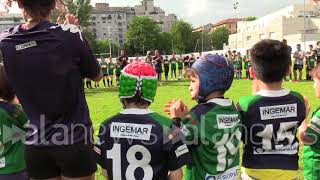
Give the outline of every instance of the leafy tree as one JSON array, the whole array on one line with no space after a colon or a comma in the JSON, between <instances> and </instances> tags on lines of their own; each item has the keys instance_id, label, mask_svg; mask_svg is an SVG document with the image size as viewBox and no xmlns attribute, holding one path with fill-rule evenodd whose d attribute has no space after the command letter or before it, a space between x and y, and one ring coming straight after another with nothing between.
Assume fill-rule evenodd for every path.
<instances>
[{"instance_id":1,"label":"leafy tree","mask_svg":"<svg viewBox=\"0 0 320 180\"><path fill-rule=\"evenodd\" d=\"M253 21L257 19L257 17L253 16L248 16L250 17L247 17L246 16L245 21Z\"/></svg>"},{"instance_id":2,"label":"leafy tree","mask_svg":"<svg viewBox=\"0 0 320 180\"><path fill-rule=\"evenodd\" d=\"M223 49L223 45L224 43L228 43L229 35L229 30L224 27L220 28L219 28L215 30L215 31L211 33L211 38L212 44L214 49L219 50Z\"/></svg>"},{"instance_id":3,"label":"leafy tree","mask_svg":"<svg viewBox=\"0 0 320 180\"><path fill-rule=\"evenodd\" d=\"M63 19L64 19L64 15L68 12L77 15L78 18L82 27L86 27L90 25L90 23L89 21L92 9L92 7L90 4L90 0L66 0L65 2L66 8L60 7L53 12L51 18L53 22L55 22L59 16Z\"/></svg>"},{"instance_id":4,"label":"leafy tree","mask_svg":"<svg viewBox=\"0 0 320 180\"><path fill-rule=\"evenodd\" d=\"M171 32L174 43L174 49L177 53L178 52L184 53L189 51L193 51L193 44L191 39L192 35L192 25L182 20L178 20L172 27Z\"/></svg>"},{"instance_id":5,"label":"leafy tree","mask_svg":"<svg viewBox=\"0 0 320 180\"><path fill-rule=\"evenodd\" d=\"M160 34L158 46L157 47L160 52L162 52L162 54L171 54L172 52L172 44L174 47L174 41L173 43L172 35L170 33L166 32L163 32Z\"/></svg>"},{"instance_id":6,"label":"leafy tree","mask_svg":"<svg viewBox=\"0 0 320 180\"><path fill-rule=\"evenodd\" d=\"M159 25L155 21L148 17L134 17L133 21L131 23L128 28L128 30L126 34L127 43L127 47L135 52L142 54L142 53L147 51L150 50L154 50L154 48L158 47L159 40L160 34L160 29Z\"/></svg>"}]
</instances>

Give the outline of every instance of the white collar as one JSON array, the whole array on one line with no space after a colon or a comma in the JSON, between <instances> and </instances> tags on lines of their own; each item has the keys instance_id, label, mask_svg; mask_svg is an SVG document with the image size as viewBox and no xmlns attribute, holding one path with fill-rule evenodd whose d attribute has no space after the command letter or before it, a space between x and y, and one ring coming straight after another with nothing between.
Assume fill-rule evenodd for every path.
<instances>
[{"instance_id":1,"label":"white collar","mask_svg":"<svg viewBox=\"0 0 320 180\"><path fill-rule=\"evenodd\" d=\"M143 109L135 108L129 108L131 109L126 109L120 113L123 114L132 114L143 115L153 113L153 111L149 109Z\"/></svg>"},{"instance_id":2,"label":"white collar","mask_svg":"<svg viewBox=\"0 0 320 180\"><path fill-rule=\"evenodd\" d=\"M287 89L283 89L281 90L261 90L255 94L266 97L280 97L288 95L290 92L291 91Z\"/></svg>"},{"instance_id":3,"label":"white collar","mask_svg":"<svg viewBox=\"0 0 320 180\"><path fill-rule=\"evenodd\" d=\"M213 103L217 104L221 106L231 106L233 103L233 101L229 99L225 99L215 98L214 99L210 99L210 100L206 102L208 103Z\"/></svg>"}]
</instances>

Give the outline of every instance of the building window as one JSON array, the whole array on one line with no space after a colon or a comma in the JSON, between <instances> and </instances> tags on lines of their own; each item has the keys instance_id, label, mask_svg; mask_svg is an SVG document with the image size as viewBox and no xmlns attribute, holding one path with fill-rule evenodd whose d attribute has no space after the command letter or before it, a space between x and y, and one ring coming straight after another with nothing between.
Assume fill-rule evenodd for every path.
<instances>
[{"instance_id":1,"label":"building window","mask_svg":"<svg viewBox=\"0 0 320 180\"><path fill-rule=\"evenodd\" d=\"M251 40L251 36L247 36L246 40L247 38L247 41L250 41Z\"/></svg>"},{"instance_id":2,"label":"building window","mask_svg":"<svg viewBox=\"0 0 320 180\"><path fill-rule=\"evenodd\" d=\"M103 23L106 23L106 21L103 21Z\"/></svg>"},{"instance_id":3,"label":"building window","mask_svg":"<svg viewBox=\"0 0 320 180\"><path fill-rule=\"evenodd\" d=\"M108 15L108 20L111 20L112 18L112 16L110 15Z\"/></svg>"},{"instance_id":4,"label":"building window","mask_svg":"<svg viewBox=\"0 0 320 180\"><path fill-rule=\"evenodd\" d=\"M260 34L259 37L260 40L265 39L265 37L266 39L265 34Z\"/></svg>"}]
</instances>

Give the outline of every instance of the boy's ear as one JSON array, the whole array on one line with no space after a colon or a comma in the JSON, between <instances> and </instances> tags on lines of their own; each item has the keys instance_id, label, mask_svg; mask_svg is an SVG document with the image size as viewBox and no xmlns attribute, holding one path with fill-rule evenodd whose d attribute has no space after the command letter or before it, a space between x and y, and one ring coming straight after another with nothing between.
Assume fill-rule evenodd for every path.
<instances>
[{"instance_id":1,"label":"boy's ear","mask_svg":"<svg viewBox=\"0 0 320 180\"><path fill-rule=\"evenodd\" d=\"M251 77L256 78L256 75L252 67L250 67L249 72Z\"/></svg>"}]
</instances>

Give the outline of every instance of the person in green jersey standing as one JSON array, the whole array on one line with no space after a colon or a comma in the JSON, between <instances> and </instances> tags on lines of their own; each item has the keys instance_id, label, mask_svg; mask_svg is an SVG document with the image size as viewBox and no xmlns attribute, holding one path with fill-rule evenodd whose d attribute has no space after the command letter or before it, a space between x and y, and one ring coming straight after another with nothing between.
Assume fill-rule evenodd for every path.
<instances>
[{"instance_id":1,"label":"person in green jersey standing","mask_svg":"<svg viewBox=\"0 0 320 180\"><path fill-rule=\"evenodd\" d=\"M172 58L170 59L171 67L171 79L176 78L177 78L176 69L177 71L177 60L174 53L173 55L172 53Z\"/></svg>"},{"instance_id":2,"label":"person in green jersey standing","mask_svg":"<svg viewBox=\"0 0 320 180\"><path fill-rule=\"evenodd\" d=\"M13 90L9 85L4 69L3 65L0 65L0 112L2 132L0 135L0 179L7 180L27 180L25 159L24 156L24 145L22 141L25 137L26 132L25 131L27 127L28 123L28 119L22 108L18 103L15 97L15 94Z\"/></svg>"},{"instance_id":3,"label":"person in green jersey standing","mask_svg":"<svg viewBox=\"0 0 320 180\"><path fill-rule=\"evenodd\" d=\"M112 60L112 59L111 55L109 59L108 70L108 81L109 81L111 86L113 86L113 79L114 73L115 65Z\"/></svg>"},{"instance_id":4,"label":"person in green jersey standing","mask_svg":"<svg viewBox=\"0 0 320 180\"><path fill-rule=\"evenodd\" d=\"M183 64L183 58L181 54L180 53L180 57L178 59L178 80L181 80L182 78Z\"/></svg>"},{"instance_id":5,"label":"person in green jersey standing","mask_svg":"<svg viewBox=\"0 0 320 180\"><path fill-rule=\"evenodd\" d=\"M116 83L118 87L120 85L120 81L121 71L122 70L120 62L117 62L116 67Z\"/></svg>"},{"instance_id":6,"label":"person in green jersey standing","mask_svg":"<svg viewBox=\"0 0 320 180\"><path fill-rule=\"evenodd\" d=\"M309 45L309 50L306 54L306 66L307 64L306 72L306 80L311 80L311 74L312 70L315 66L316 60L316 50L314 50L313 45Z\"/></svg>"},{"instance_id":7,"label":"person in green jersey standing","mask_svg":"<svg viewBox=\"0 0 320 180\"><path fill-rule=\"evenodd\" d=\"M189 111L182 101L170 101L165 107L165 112L169 113L172 118L176 119L176 125L181 127L181 131L185 136L186 144L190 145L189 148L193 158L193 163L187 166L185 180L207 180L212 179L216 180L228 177L229 180L234 180L238 177L239 167L239 147L242 135L241 124L241 118L239 113L236 109L232 100L225 98L224 94L230 87L233 81L234 73L234 66L225 58L219 55L208 54L193 64L189 73L191 95L193 100L196 100L198 104Z\"/></svg>"},{"instance_id":8,"label":"person in green jersey standing","mask_svg":"<svg viewBox=\"0 0 320 180\"><path fill-rule=\"evenodd\" d=\"M108 78L108 64L105 58L102 57L101 60L102 60L101 65L102 70L103 74L103 83L106 88L106 81L105 81L107 78L108 87L110 87L109 81Z\"/></svg>"},{"instance_id":9,"label":"person in green jersey standing","mask_svg":"<svg viewBox=\"0 0 320 180\"><path fill-rule=\"evenodd\" d=\"M310 123L307 122L309 121L304 121L300 128L300 137L302 141L304 144L304 153L303 157L304 163L304 179L307 180L316 180L320 179L320 107L319 107L314 110ZM313 68L312 74L311 72L314 82L314 84L315 94L317 98L320 98L320 65L318 64L314 70ZM310 110L310 106L307 107L307 112L311 111Z\"/></svg>"},{"instance_id":10,"label":"person in green jersey standing","mask_svg":"<svg viewBox=\"0 0 320 180\"><path fill-rule=\"evenodd\" d=\"M250 50L247 50L247 53L244 57L244 61L243 59L244 63L244 67L246 72L246 79L251 79L249 70L251 66L251 59Z\"/></svg>"},{"instance_id":11,"label":"person in green jersey standing","mask_svg":"<svg viewBox=\"0 0 320 180\"><path fill-rule=\"evenodd\" d=\"M164 68L165 76L166 81L168 81L169 70L170 62L168 59L168 58L167 54L164 59L164 63L163 64Z\"/></svg>"}]
</instances>

